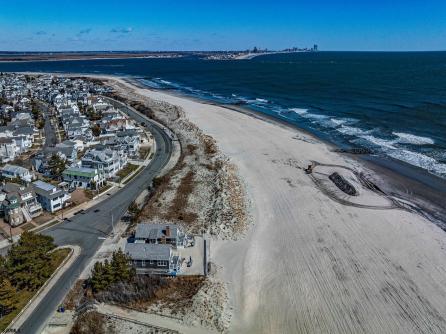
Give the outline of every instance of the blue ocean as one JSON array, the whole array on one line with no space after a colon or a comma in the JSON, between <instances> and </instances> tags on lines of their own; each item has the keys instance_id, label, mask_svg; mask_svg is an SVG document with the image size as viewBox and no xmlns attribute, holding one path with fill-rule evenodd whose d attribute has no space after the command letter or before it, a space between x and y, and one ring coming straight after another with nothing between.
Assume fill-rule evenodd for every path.
<instances>
[{"instance_id":1,"label":"blue ocean","mask_svg":"<svg viewBox=\"0 0 446 334\"><path fill-rule=\"evenodd\" d=\"M389 159L417 167L441 177L446 177L446 52L399 53L349 52L317 52L260 56L250 60L232 60L228 61L206 60L194 57L167 59L129 59L27 62L15 63L0 63L0 71L30 71L111 74L135 77L143 84L153 88L174 91L219 103L239 105L278 118L314 133L318 136L344 148L368 147L380 158Z\"/></svg>"}]
</instances>

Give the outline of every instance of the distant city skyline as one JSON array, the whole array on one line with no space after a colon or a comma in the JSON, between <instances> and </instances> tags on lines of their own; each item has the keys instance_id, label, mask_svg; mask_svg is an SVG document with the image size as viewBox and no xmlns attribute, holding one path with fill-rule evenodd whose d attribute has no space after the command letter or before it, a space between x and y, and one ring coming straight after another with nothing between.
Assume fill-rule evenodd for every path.
<instances>
[{"instance_id":1,"label":"distant city skyline","mask_svg":"<svg viewBox=\"0 0 446 334\"><path fill-rule=\"evenodd\" d=\"M275 50L293 47L311 47L316 43L320 50L389 51L425 51L446 49L446 2L437 0L428 1L410 0L374 0L355 1L349 0L291 1L257 1L247 0L241 3L231 0L219 3L199 0L191 1L154 1L146 2L130 0L124 2L112 0L86 1L46 1L17 0L0 3L0 51L64 51L117 50L180 51L217 50L242 50L256 46Z\"/></svg>"}]
</instances>

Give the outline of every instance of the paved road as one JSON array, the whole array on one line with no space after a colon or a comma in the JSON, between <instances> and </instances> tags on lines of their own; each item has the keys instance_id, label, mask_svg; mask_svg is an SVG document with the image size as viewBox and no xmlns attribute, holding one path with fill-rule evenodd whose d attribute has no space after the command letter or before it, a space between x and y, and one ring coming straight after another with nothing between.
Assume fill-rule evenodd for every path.
<instances>
[{"instance_id":1,"label":"paved road","mask_svg":"<svg viewBox=\"0 0 446 334\"><path fill-rule=\"evenodd\" d=\"M55 146L57 143L57 139L54 126L52 125L50 119L51 121L49 106L45 103L40 103L39 105L41 108L44 114L45 125L44 126L45 139L44 148Z\"/></svg>"},{"instance_id":2,"label":"paved road","mask_svg":"<svg viewBox=\"0 0 446 334\"><path fill-rule=\"evenodd\" d=\"M79 214L73 217L71 222L65 222L50 228L42 233L52 236L58 245L79 245L82 249L81 254L74 263L63 275L53 288L44 298L35 310L20 328L20 333L39 333L48 319L54 312L80 274L100 247L103 242L102 238L110 234L112 230L112 215L115 224L126 211L129 205L143 190L147 189L153 179L169 161L172 151L172 142L159 125L151 123L149 119L127 108L126 112L138 122L144 122L149 131L153 134L157 147L152 162L121 190L97 205L87 210L85 214Z\"/></svg>"}]
</instances>

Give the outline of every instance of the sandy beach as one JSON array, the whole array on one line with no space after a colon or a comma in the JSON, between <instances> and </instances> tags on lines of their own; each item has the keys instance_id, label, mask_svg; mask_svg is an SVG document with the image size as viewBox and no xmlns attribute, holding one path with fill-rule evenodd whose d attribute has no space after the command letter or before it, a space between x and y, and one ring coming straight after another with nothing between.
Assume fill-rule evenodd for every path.
<instances>
[{"instance_id":1,"label":"sandy beach","mask_svg":"<svg viewBox=\"0 0 446 334\"><path fill-rule=\"evenodd\" d=\"M190 120L215 139L219 147L238 167L252 202L253 225L244 239L236 241L214 241L211 251L212 260L221 268L220 277L227 283L233 315L230 333L442 333L446 331L444 315L446 311L446 237L441 229L418 215L397 208L381 208L387 201L363 189L360 199L369 204L376 204L377 208L365 208L341 204L325 195L302 169L312 161L326 164L348 166L358 170L365 169L360 164L331 151L329 147L305 133L223 108L163 93L134 87L135 91L150 98L181 106Z\"/></svg>"},{"instance_id":2,"label":"sandy beach","mask_svg":"<svg viewBox=\"0 0 446 334\"><path fill-rule=\"evenodd\" d=\"M307 133L277 122L265 120L222 107L133 85L126 80L103 76L99 78L113 80L139 95L181 107L189 120L215 139L219 148L237 167L249 197L253 222L245 236L236 241L215 239L211 244L211 261L217 265L219 278L227 284L229 303L232 314L228 332L237 333L446 333L446 235L439 227L417 214L404 209L406 203L367 188L358 176L374 179L378 176L358 161L335 152L333 148ZM347 196L327 181L327 176L336 170L358 190L358 196ZM311 162L316 167L310 176L303 171Z\"/></svg>"}]
</instances>

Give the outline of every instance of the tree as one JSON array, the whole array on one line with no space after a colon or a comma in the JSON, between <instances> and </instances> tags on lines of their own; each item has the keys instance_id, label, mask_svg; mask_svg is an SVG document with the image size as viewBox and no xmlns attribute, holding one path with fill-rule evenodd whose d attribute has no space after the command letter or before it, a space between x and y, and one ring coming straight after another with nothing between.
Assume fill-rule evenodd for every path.
<instances>
[{"instance_id":1,"label":"tree","mask_svg":"<svg viewBox=\"0 0 446 334\"><path fill-rule=\"evenodd\" d=\"M48 163L48 165L50 172L53 177L59 178L66 167L66 163L64 159L63 159L57 154L53 154L50 159Z\"/></svg>"},{"instance_id":2,"label":"tree","mask_svg":"<svg viewBox=\"0 0 446 334\"><path fill-rule=\"evenodd\" d=\"M2 281L4 279L8 278L7 262L6 258L0 255L0 281Z\"/></svg>"},{"instance_id":3,"label":"tree","mask_svg":"<svg viewBox=\"0 0 446 334\"><path fill-rule=\"evenodd\" d=\"M114 277L113 280L115 282L121 282L125 281L126 282L130 281L133 277L135 273L133 269L129 265L129 257L123 253L121 249L117 250L119 251L113 253L111 263L110 263Z\"/></svg>"},{"instance_id":4,"label":"tree","mask_svg":"<svg viewBox=\"0 0 446 334\"><path fill-rule=\"evenodd\" d=\"M50 251L56 247L53 242L53 237L46 236L29 232L23 232L18 243L12 246L9 252L6 265L11 282L16 288L32 290L39 288L51 275L51 256Z\"/></svg>"},{"instance_id":5,"label":"tree","mask_svg":"<svg viewBox=\"0 0 446 334\"><path fill-rule=\"evenodd\" d=\"M36 121L37 120L41 112L37 105L37 103L34 99L33 101L32 99L31 106L33 117Z\"/></svg>"},{"instance_id":6,"label":"tree","mask_svg":"<svg viewBox=\"0 0 446 334\"><path fill-rule=\"evenodd\" d=\"M9 313L16 308L16 305L18 301L17 296L17 291L16 289L7 278L3 278L0 283L0 317L1 317Z\"/></svg>"},{"instance_id":7,"label":"tree","mask_svg":"<svg viewBox=\"0 0 446 334\"><path fill-rule=\"evenodd\" d=\"M108 285L108 284L105 279L104 267L102 263L100 262L96 262L92 271L92 274L90 278L90 283L93 290L94 291L99 291L105 289Z\"/></svg>"},{"instance_id":8,"label":"tree","mask_svg":"<svg viewBox=\"0 0 446 334\"><path fill-rule=\"evenodd\" d=\"M111 261L106 260L102 263L100 262L96 262L93 268L91 276L89 280L90 285L94 292L97 292L105 290L110 287L111 284L122 282L129 282L135 275L135 270L131 267L129 265L130 258L121 251L123 250L119 250L113 253Z\"/></svg>"},{"instance_id":9,"label":"tree","mask_svg":"<svg viewBox=\"0 0 446 334\"><path fill-rule=\"evenodd\" d=\"M40 129L44 128L45 124L45 120L43 118L39 118L36 122L37 128Z\"/></svg>"},{"instance_id":10,"label":"tree","mask_svg":"<svg viewBox=\"0 0 446 334\"><path fill-rule=\"evenodd\" d=\"M92 128L92 132L95 137L98 137L101 133L101 129L99 125L95 124Z\"/></svg>"}]
</instances>

